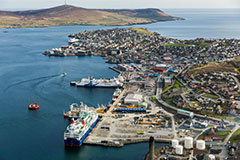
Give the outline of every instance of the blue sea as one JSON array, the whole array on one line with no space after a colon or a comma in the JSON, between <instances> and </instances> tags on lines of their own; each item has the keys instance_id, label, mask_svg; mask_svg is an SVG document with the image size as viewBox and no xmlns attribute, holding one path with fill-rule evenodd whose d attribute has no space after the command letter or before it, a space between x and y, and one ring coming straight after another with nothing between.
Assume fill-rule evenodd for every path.
<instances>
[{"instance_id":1,"label":"blue sea","mask_svg":"<svg viewBox=\"0 0 240 160\"><path fill-rule=\"evenodd\" d=\"M65 149L63 141L63 133L69 122L63 118L63 111L68 111L70 103L84 101L87 105L97 107L98 104L108 104L111 100L114 89L92 89L76 88L69 85L71 80L79 80L84 77L93 76L97 78L109 78L119 75L107 67L112 66L106 63L101 57L48 57L41 55L45 50L66 45L68 41L68 35L86 30L106 29L115 27L97 26L62 26L60 27L38 28L10 29L0 29L0 134L0 160L26 160L30 159L39 160L74 160L78 159L85 160L120 160L124 159L131 160L139 160L143 159L145 154L148 150L148 143L144 143L128 145L122 148L111 148L85 145L80 148L74 149ZM161 34L168 37L183 39L194 39L199 37L208 38L240 38L240 9L164 9L165 12L171 15L185 18L187 20L182 21L160 22L146 25L124 26L127 27L143 27ZM28 103L33 101L33 99L38 100L41 108L37 111L29 111L27 107ZM68 76L62 77L56 75L67 71ZM5 34L3 31L9 31Z\"/></svg>"}]
</instances>

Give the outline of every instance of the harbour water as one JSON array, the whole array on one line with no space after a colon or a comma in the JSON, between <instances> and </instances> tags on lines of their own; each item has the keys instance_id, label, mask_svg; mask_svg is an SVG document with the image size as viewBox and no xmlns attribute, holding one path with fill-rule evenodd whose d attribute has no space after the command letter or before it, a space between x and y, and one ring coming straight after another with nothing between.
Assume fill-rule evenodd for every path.
<instances>
[{"instance_id":1,"label":"harbour water","mask_svg":"<svg viewBox=\"0 0 240 160\"><path fill-rule=\"evenodd\" d=\"M45 50L66 45L68 40L67 36L71 33L75 33L87 30L103 29L113 27L93 26L63 26L61 27L37 28L11 29L0 29L0 116L0 160L23 160L27 159L42 160L59 159L57 160L85 159L92 159L121 160L119 159L139 160L143 158L148 149L148 143L128 145L122 148L110 148L95 146L85 146L75 149L65 149L63 141L63 132L68 124L68 120L64 120L62 114L64 110L68 110L68 106L74 102L83 101L90 106L97 106L97 104L108 104L112 97L113 89L90 89L71 87L69 84L71 80L79 80L84 77L93 76L97 78L111 78L118 74L108 68L111 64L106 64L101 57L46 57L41 54ZM165 9L166 12L172 15L186 18L186 21L162 22L144 25L137 25L133 27L145 27L152 31L160 32L160 34L174 38L191 39L199 37L212 38L240 38L240 10L235 10L225 9L221 10L189 9ZM29 111L27 106L33 97L39 101L40 107L39 111ZM66 77L56 76L56 75L65 72L69 73ZM3 31L9 31L5 34Z\"/></svg>"}]
</instances>

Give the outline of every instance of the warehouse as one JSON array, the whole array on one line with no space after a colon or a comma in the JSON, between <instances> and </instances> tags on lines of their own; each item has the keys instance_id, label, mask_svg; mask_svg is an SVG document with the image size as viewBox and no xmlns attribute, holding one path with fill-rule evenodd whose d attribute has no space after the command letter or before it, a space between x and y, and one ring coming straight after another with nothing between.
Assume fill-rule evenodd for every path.
<instances>
[{"instance_id":1,"label":"warehouse","mask_svg":"<svg viewBox=\"0 0 240 160\"><path fill-rule=\"evenodd\" d=\"M128 94L124 100L124 103L127 104L138 104L142 101L143 97L142 95L138 94L134 94L130 93L132 94Z\"/></svg>"}]
</instances>

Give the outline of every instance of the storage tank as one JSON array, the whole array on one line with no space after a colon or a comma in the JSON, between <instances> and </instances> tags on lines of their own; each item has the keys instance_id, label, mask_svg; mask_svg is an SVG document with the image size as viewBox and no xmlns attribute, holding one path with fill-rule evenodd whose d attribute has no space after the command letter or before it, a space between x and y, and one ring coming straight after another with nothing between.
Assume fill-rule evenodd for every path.
<instances>
[{"instance_id":1,"label":"storage tank","mask_svg":"<svg viewBox=\"0 0 240 160\"><path fill-rule=\"evenodd\" d=\"M205 141L203 140L197 140L196 143L196 148L200 150L205 150Z\"/></svg>"},{"instance_id":2,"label":"storage tank","mask_svg":"<svg viewBox=\"0 0 240 160\"><path fill-rule=\"evenodd\" d=\"M175 139L173 139L172 142L172 147L175 148L176 148L176 147L179 143L179 141Z\"/></svg>"},{"instance_id":3,"label":"storage tank","mask_svg":"<svg viewBox=\"0 0 240 160\"><path fill-rule=\"evenodd\" d=\"M177 145L176 148L176 154L181 155L183 154L183 146L181 145Z\"/></svg>"},{"instance_id":4,"label":"storage tank","mask_svg":"<svg viewBox=\"0 0 240 160\"><path fill-rule=\"evenodd\" d=\"M184 142L184 146L186 149L190 149L193 148L193 138L191 137L185 137Z\"/></svg>"}]
</instances>

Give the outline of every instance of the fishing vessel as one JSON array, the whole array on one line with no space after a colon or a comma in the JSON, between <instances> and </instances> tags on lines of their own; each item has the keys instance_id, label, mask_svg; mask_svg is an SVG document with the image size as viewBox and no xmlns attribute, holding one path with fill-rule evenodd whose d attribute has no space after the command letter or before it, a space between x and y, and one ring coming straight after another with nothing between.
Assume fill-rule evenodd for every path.
<instances>
[{"instance_id":1,"label":"fishing vessel","mask_svg":"<svg viewBox=\"0 0 240 160\"><path fill-rule=\"evenodd\" d=\"M28 109L31 110L35 110L39 109L39 105L36 100L35 103L30 103L28 105ZM34 102L34 100L32 101Z\"/></svg>"},{"instance_id":2,"label":"fishing vessel","mask_svg":"<svg viewBox=\"0 0 240 160\"><path fill-rule=\"evenodd\" d=\"M81 108L81 112L79 112L79 118L76 120L72 119L72 121L70 125L67 128L64 133L64 142L66 147L80 147L88 135L92 130L94 128L98 121L98 113L97 115L96 111L91 111L87 108L83 107L85 108Z\"/></svg>"},{"instance_id":3,"label":"fishing vessel","mask_svg":"<svg viewBox=\"0 0 240 160\"><path fill-rule=\"evenodd\" d=\"M88 77L90 78L82 78L80 82L76 83L76 86L79 87L97 88L117 88L122 86L122 85L119 81L119 80L115 78L111 79L96 79L92 77Z\"/></svg>"},{"instance_id":4,"label":"fishing vessel","mask_svg":"<svg viewBox=\"0 0 240 160\"><path fill-rule=\"evenodd\" d=\"M118 88L117 88L113 94L113 98L119 98L117 97L121 94L122 90Z\"/></svg>"},{"instance_id":5,"label":"fishing vessel","mask_svg":"<svg viewBox=\"0 0 240 160\"><path fill-rule=\"evenodd\" d=\"M72 103L69 108L71 109L67 112L65 112L63 113L64 117L64 118L68 118L72 119L72 118L76 119L79 118L81 110L85 109L83 108L88 108L88 106L82 102L81 101L79 106L77 103Z\"/></svg>"}]
</instances>

